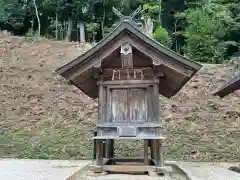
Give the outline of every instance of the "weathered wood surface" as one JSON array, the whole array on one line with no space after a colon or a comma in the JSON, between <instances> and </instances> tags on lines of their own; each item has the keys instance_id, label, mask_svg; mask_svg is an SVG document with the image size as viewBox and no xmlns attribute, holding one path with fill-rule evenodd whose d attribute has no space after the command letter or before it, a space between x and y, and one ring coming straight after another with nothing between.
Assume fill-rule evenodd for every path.
<instances>
[{"instance_id":1,"label":"weathered wood surface","mask_svg":"<svg viewBox=\"0 0 240 180\"><path fill-rule=\"evenodd\" d=\"M111 122L123 122L121 123L128 122L146 122L148 118L147 117L147 109L148 111L147 104L147 92L145 87L145 89L141 88L140 89L134 88L130 88L128 89L113 89L111 90L109 99L111 100L109 105L111 110L110 112L111 114Z\"/></svg>"},{"instance_id":2,"label":"weathered wood surface","mask_svg":"<svg viewBox=\"0 0 240 180\"><path fill-rule=\"evenodd\" d=\"M135 126L140 127L154 128L161 127L158 123L142 123L140 124L135 124ZM100 124L96 125L99 127L117 127L120 125L117 123L102 123ZM126 123L123 125L129 126L132 124L130 123Z\"/></svg>"},{"instance_id":3,"label":"weathered wood surface","mask_svg":"<svg viewBox=\"0 0 240 180\"><path fill-rule=\"evenodd\" d=\"M153 78L153 73L152 69L147 67L148 68L142 68L138 67L140 68L124 69L120 68L107 68L103 70L103 73L104 81L115 80L152 80ZM162 76L163 76L163 73L159 72L159 75Z\"/></svg>"},{"instance_id":4,"label":"weathered wood surface","mask_svg":"<svg viewBox=\"0 0 240 180\"><path fill-rule=\"evenodd\" d=\"M111 93L111 110L112 116L111 118L112 122L123 122L127 121L128 117L127 112L128 112L127 95L127 89L113 89Z\"/></svg>"},{"instance_id":5,"label":"weathered wood surface","mask_svg":"<svg viewBox=\"0 0 240 180\"><path fill-rule=\"evenodd\" d=\"M156 171L156 167L154 166L145 166L141 165L143 166L131 165L106 165L102 167L104 168L103 169L104 171L119 172L119 173L126 172L139 172L152 171Z\"/></svg>"},{"instance_id":6,"label":"weathered wood surface","mask_svg":"<svg viewBox=\"0 0 240 180\"><path fill-rule=\"evenodd\" d=\"M133 59L132 48L131 44L130 44L126 42L124 42L121 46L120 54L121 53L122 68L133 68Z\"/></svg>"},{"instance_id":7,"label":"weathered wood surface","mask_svg":"<svg viewBox=\"0 0 240 180\"><path fill-rule=\"evenodd\" d=\"M129 89L128 92L127 97L129 108L129 117L130 121L134 122L139 121L143 121L143 122L147 120L147 103L146 93L145 89Z\"/></svg>"},{"instance_id":8,"label":"weathered wood surface","mask_svg":"<svg viewBox=\"0 0 240 180\"><path fill-rule=\"evenodd\" d=\"M210 163L196 163L180 162L176 162L177 166L181 169L188 175L191 180L240 180L240 174L229 170L227 168L216 165L214 165Z\"/></svg>"},{"instance_id":9,"label":"weathered wood surface","mask_svg":"<svg viewBox=\"0 0 240 180\"><path fill-rule=\"evenodd\" d=\"M140 140L145 139L156 140L154 139L159 140L163 140L166 138L163 136L145 136L129 137L120 137L115 135L109 136L109 135L107 136L101 136L93 137L93 139L107 139L122 140Z\"/></svg>"},{"instance_id":10,"label":"weathered wood surface","mask_svg":"<svg viewBox=\"0 0 240 180\"><path fill-rule=\"evenodd\" d=\"M105 81L100 84L105 85L137 85L139 87L144 84L150 85L157 84L160 82L157 80L123 80L121 81Z\"/></svg>"}]
</instances>

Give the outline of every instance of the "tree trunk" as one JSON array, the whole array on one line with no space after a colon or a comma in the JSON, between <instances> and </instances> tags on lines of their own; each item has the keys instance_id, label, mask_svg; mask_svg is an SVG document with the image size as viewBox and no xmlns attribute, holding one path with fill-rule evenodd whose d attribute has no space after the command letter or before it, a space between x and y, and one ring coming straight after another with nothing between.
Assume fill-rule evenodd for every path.
<instances>
[{"instance_id":1,"label":"tree trunk","mask_svg":"<svg viewBox=\"0 0 240 180\"><path fill-rule=\"evenodd\" d=\"M61 35L60 40L63 41L64 37L64 23L61 22L60 31L60 37Z\"/></svg>"},{"instance_id":2,"label":"tree trunk","mask_svg":"<svg viewBox=\"0 0 240 180\"><path fill-rule=\"evenodd\" d=\"M105 35L104 30L105 16L106 16L105 7L105 0L103 2L104 7L103 10L103 18L101 22L101 29L102 37L103 39Z\"/></svg>"},{"instance_id":3,"label":"tree trunk","mask_svg":"<svg viewBox=\"0 0 240 180\"><path fill-rule=\"evenodd\" d=\"M65 39L67 41L71 41L71 37L72 27L72 22L73 24L71 17L69 17L68 20L68 26L67 33Z\"/></svg>"},{"instance_id":4,"label":"tree trunk","mask_svg":"<svg viewBox=\"0 0 240 180\"><path fill-rule=\"evenodd\" d=\"M58 15L56 11L55 27L55 37L57 41L58 39Z\"/></svg>"},{"instance_id":5,"label":"tree trunk","mask_svg":"<svg viewBox=\"0 0 240 180\"><path fill-rule=\"evenodd\" d=\"M32 37L33 35L33 30L34 20L32 20L31 23L31 30L30 33Z\"/></svg>"},{"instance_id":6,"label":"tree trunk","mask_svg":"<svg viewBox=\"0 0 240 180\"><path fill-rule=\"evenodd\" d=\"M37 36L40 37L41 26L40 21L40 20L37 7L36 2L37 1L33 0L33 4L34 6L37 19L38 23L38 31Z\"/></svg>"},{"instance_id":7,"label":"tree trunk","mask_svg":"<svg viewBox=\"0 0 240 180\"><path fill-rule=\"evenodd\" d=\"M93 29L92 34L93 35L92 38L94 39L92 39L94 43L95 41L95 34Z\"/></svg>"},{"instance_id":8,"label":"tree trunk","mask_svg":"<svg viewBox=\"0 0 240 180\"><path fill-rule=\"evenodd\" d=\"M162 11L162 0L159 0L159 22L162 27L161 15Z\"/></svg>"},{"instance_id":9,"label":"tree trunk","mask_svg":"<svg viewBox=\"0 0 240 180\"><path fill-rule=\"evenodd\" d=\"M148 16L144 19L145 29L145 34L150 37L152 35L153 31L153 22L150 16Z\"/></svg>"},{"instance_id":10,"label":"tree trunk","mask_svg":"<svg viewBox=\"0 0 240 180\"><path fill-rule=\"evenodd\" d=\"M79 24L79 28L80 40L81 44L83 42L85 42L85 33L84 22L80 21Z\"/></svg>"},{"instance_id":11,"label":"tree trunk","mask_svg":"<svg viewBox=\"0 0 240 180\"><path fill-rule=\"evenodd\" d=\"M101 35L103 39L105 35L104 32L104 22L102 21L100 22L101 28Z\"/></svg>"}]
</instances>

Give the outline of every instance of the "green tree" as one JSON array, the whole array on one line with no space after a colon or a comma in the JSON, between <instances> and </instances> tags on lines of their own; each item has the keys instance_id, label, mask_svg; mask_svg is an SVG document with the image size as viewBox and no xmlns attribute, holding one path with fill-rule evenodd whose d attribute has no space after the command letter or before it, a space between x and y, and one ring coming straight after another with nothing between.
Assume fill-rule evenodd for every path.
<instances>
[{"instance_id":1,"label":"green tree","mask_svg":"<svg viewBox=\"0 0 240 180\"><path fill-rule=\"evenodd\" d=\"M202 62L217 63L221 63L226 55L228 42L225 41L224 38L230 27L233 21L230 13L225 6L213 3L208 3L199 7L187 10L183 13L177 17L182 17L186 18L187 26L183 34L186 39L186 44L184 48L186 55L190 58L194 60Z\"/></svg>"},{"instance_id":2,"label":"green tree","mask_svg":"<svg viewBox=\"0 0 240 180\"><path fill-rule=\"evenodd\" d=\"M5 29L12 32L21 32L21 31L24 27L24 21L27 14L27 8L25 3L21 1L17 0L1 0L0 3L0 29Z\"/></svg>"},{"instance_id":3,"label":"green tree","mask_svg":"<svg viewBox=\"0 0 240 180\"><path fill-rule=\"evenodd\" d=\"M160 26L155 30L155 31L152 36L153 36L154 39L162 44L167 47L171 47L172 42L171 38L168 33L167 30Z\"/></svg>"},{"instance_id":4,"label":"green tree","mask_svg":"<svg viewBox=\"0 0 240 180\"><path fill-rule=\"evenodd\" d=\"M54 28L55 30L55 39L57 40L59 35L58 34L59 20L61 16L62 11L63 13L64 7L63 0L44 0L43 3L43 7L45 11L45 13L49 14L50 16L54 16L55 14L55 18L54 22L55 26Z\"/></svg>"},{"instance_id":5,"label":"green tree","mask_svg":"<svg viewBox=\"0 0 240 180\"><path fill-rule=\"evenodd\" d=\"M231 44L228 49L228 56L230 56L232 55L238 51L240 51L240 1L238 0L217 0L218 3L226 7L231 13L231 17L233 18L233 22L229 29L226 33L225 40L233 42L233 41L236 42Z\"/></svg>"}]
</instances>

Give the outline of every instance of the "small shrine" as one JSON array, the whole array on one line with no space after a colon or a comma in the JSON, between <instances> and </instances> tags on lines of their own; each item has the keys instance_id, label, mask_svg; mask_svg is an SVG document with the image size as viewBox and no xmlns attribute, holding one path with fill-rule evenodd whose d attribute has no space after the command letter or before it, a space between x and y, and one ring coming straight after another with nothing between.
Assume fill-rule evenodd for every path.
<instances>
[{"instance_id":1,"label":"small shrine","mask_svg":"<svg viewBox=\"0 0 240 180\"><path fill-rule=\"evenodd\" d=\"M98 98L98 117L96 126L97 134L93 138L96 143L96 163L92 170L97 174L103 171L112 172L150 172L164 173L163 147L164 135L162 131L163 125L160 116L160 109L159 94L169 98L175 95L192 77L201 67L201 65L182 56L162 45L144 34L139 27L133 20L136 13L135 11L130 17L121 16L121 20L114 30L91 49L79 57L56 70L60 74L87 95L93 99ZM114 140L144 140L144 157L135 158L115 158L114 151Z\"/></svg>"}]
</instances>

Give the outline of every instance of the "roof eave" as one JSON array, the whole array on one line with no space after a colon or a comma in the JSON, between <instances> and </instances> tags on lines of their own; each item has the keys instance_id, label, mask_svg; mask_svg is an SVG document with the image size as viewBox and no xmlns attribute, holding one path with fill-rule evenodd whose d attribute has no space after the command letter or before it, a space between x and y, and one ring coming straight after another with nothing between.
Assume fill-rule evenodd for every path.
<instances>
[{"instance_id":1,"label":"roof eave","mask_svg":"<svg viewBox=\"0 0 240 180\"><path fill-rule=\"evenodd\" d=\"M213 94L215 96L220 96L218 97L222 98L234 92L235 92L235 91L240 89L240 79L236 81L223 88L222 88L218 91Z\"/></svg>"}]
</instances>

